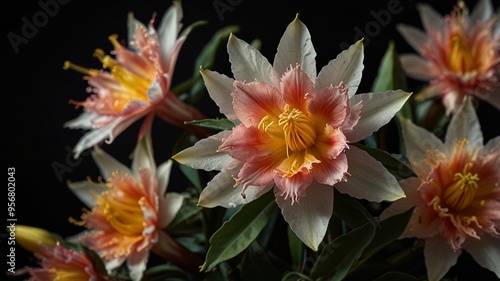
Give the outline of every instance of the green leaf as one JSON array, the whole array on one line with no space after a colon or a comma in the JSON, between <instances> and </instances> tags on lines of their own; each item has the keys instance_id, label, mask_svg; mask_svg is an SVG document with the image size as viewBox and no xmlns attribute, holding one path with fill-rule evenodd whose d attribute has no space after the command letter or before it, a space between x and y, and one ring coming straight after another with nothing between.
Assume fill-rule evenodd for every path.
<instances>
[{"instance_id":1,"label":"green leaf","mask_svg":"<svg viewBox=\"0 0 500 281\"><path fill-rule=\"evenodd\" d=\"M399 59L398 53L396 51L394 42L391 41L383 57L379 66L377 75L372 86L372 91L377 92L384 92L388 90L394 90L399 89L407 91L408 87L407 85L406 76Z\"/></svg>"},{"instance_id":2,"label":"green leaf","mask_svg":"<svg viewBox=\"0 0 500 281\"><path fill-rule=\"evenodd\" d=\"M384 92L388 90L395 90L400 89L404 91L408 91L408 87L405 73L401 64L398 53L397 53L394 42L390 41L388 48L385 53L379 66L377 75L372 86L372 92ZM412 107L413 100L411 97L402 107L400 111L396 115L396 116L405 118L413 121L413 115ZM404 152L404 143L400 134L399 138L400 140L400 150ZM396 118L395 123L401 133L401 126L398 118Z\"/></svg>"},{"instance_id":3,"label":"green leaf","mask_svg":"<svg viewBox=\"0 0 500 281\"><path fill-rule=\"evenodd\" d=\"M218 229L209 240L210 244L207 254L205 263L202 266L201 271L208 271L218 264L234 257L239 254L249 246L252 241L254 241L259 234L266 225L277 208L272 190L257 199L245 205Z\"/></svg>"},{"instance_id":4,"label":"green leaf","mask_svg":"<svg viewBox=\"0 0 500 281\"><path fill-rule=\"evenodd\" d=\"M287 264L270 253L266 252L255 240L248 248L248 251L246 251L242 261L241 268L241 274L243 281L253 281L257 280L262 281L274 281L279 280L282 276L282 272L288 268Z\"/></svg>"},{"instance_id":5,"label":"green leaf","mask_svg":"<svg viewBox=\"0 0 500 281\"><path fill-rule=\"evenodd\" d=\"M373 237L375 232L375 227L367 222L366 224L351 231L344 235L340 236L331 243L326 246L318 257L316 262L313 266L310 276L313 280L319 281L323 281L327 280L331 281L338 280L342 280L348 273L354 262L358 259L365 247L369 244Z\"/></svg>"},{"instance_id":6,"label":"green leaf","mask_svg":"<svg viewBox=\"0 0 500 281\"><path fill-rule=\"evenodd\" d=\"M374 218L366 208L356 199L346 194L341 193L335 189L334 192L334 214L344 221L352 228L356 228L368 223L374 226L379 226L378 220Z\"/></svg>"},{"instance_id":7,"label":"green leaf","mask_svg":"<svg viewBox=\"0 0 500 281\"><path fill-rule=\"evenodd\" d=\"M212 119L196 120L183 122L188 125L193 125L208 128L215 129L220 131L227 130L231 130L235 125L230 121L226 118L214 118L216 119Z\"/></svg>"},{"instance_id":8,"label":"green leaf","mask_svg":"<svg viewBox=\"0 0 500 281\"><path fill-rule=\"evenodd\" d=\"M415 277L415 276L407 274L400 272L387 272L378 278L373 281L417 281L422 279L420 279Z\"/></svg>"},{"instance_id":9,"label":"green leaf","mask_svg":"<svg viewBox=\"0 0 500 281\"><path fill-rule=\"evenodd\" d=\"M290 252L291 260L293 265L298 266L301 264L303 259L305 255L305 247L304 243L300 240L290 227L289 225L287 228L288 239Z\"/></svg>"},{"instance_id":10,"label":"green leaf","mask_svg":"<svg viewBox=\"0 0 500 281\"><path fill-rule=\"evenodd\" d=\"M377 251L384 247L399 237L406 227L412 215L413 209L411 209L403 213L393 216L384 220L380 222L380 228L376 229L374 237L369 245L365 249L365 255L372 255Z\"/></svg>"},{"instance_id":11,"label":"green leaf","mask_svg":"<svg viewBox=\"0 0 500 281\"><path fill-rule=\"evenodd\" d=\"M388 171L399 180L402 179L414 176L417 176L410 167L405 163L395 157L384 151L379 149L370 147L358 143L354 144L351 144L365 151L377 160L381 162Z\"/></svg>"},{"instance_id":12,"label":"green leaf","mask_svg":"<svg viewBox=\"0 0 500 281\"><path fill-rule=\"evenodd\" d=\"M149 268L145 271L143 276L142 281L153 281L176 280L189 280L188 277L189 277L187 273L179 268L173 265L167 264L163 264Z\"/></svg>"},{"instance_id":13,"label":"green leaf","mask_svg":"<svg viewBox=\"0 0 500 281\"><path fill-rule=\"evenodd\" d=\"M173 236L186 235L200 232L201 225L199 225L201 218L201 214L203 207L198 206L193 203L189 200L185 200L188 202L183 205L172 222L169 224L165 230L167 232Z\"/></svg>"},{"instance_id":14,"label":"green leaf","mask_svg":"<svg viewBox=\"0 0 500 281\"><path fill-rule=\"evenodd\" d=\"M204 82L199 72L200 68L207 69L211 69L215 62L216 55L221 44L226 41L230 34L239 31L239 27L232 24L231 26L223 27L214 34L211 39L204 47L196 59L192 78L184 82L174 89L174 92L179 93L188 92L190 93L181 97L183 100L190 104L196 104L202 97L206 90L204 86Z\"/></svg>"},{"instance_id":15,"label":"green leaf","mask_svg":"<svg viewBox=\"0 0 500 281\"><path fill-rule=\"evenodd\" d=\"M91 261L95 270L102 276L108 276L108 272L107 271L104 263L101 258L97 253L86 246L82 244L80 244L80 250L81 248L83 254Z\"/></svg>"}]
</instances>

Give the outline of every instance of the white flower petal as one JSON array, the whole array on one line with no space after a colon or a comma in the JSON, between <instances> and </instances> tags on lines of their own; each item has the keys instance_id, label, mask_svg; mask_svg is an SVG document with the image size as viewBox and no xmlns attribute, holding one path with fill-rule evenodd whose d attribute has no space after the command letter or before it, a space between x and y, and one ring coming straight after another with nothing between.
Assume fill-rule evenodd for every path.
<instances>
[{"instance_id":1,"label":"white flower petal","mask_svg":"<svg viewBox=\"0 0 500 281\"><path fill-rule=\"evenodd\" d=\"M397 200L393 202L385 209L384 209L380 215L380 219L384 220L388 218L405 212L410 209L414 206L412 200L418 196L419 196L417 189L420 185L420 180L415 177L411 177L404 179L400 180L399 183L404 192L406 197Z\"/></svg>"},{"instance_id":2,"label":"white flower petal","mask_svg":"<svg viewBox=\"0 0 500 281\"><path fill-rule=\"evenodd\" d=\"M142 28L147 31L147 27L144 24L139 21L134 17L133 13L129 13L128 15L127 22L127 46L131 49L137 52L138 50L135 46L134 44L130 44L130 42L135 41L134 37L136 33L137 29Z\"/></svg>"},{"instance_id":3,"label":"white flower petal","mask_svg":"<svg viewBox=\"0 0 500 281\"><path fill-rule=\"evenodd\" d=\"M96 198L93 194L100 194L108 189L103 183L96 183L88 181L81 181L77 182L67 182L69 188L76 196L78 198L90 209L92 209L96 202Z\"/></svg>"},{"instance_id":4,"label":"white flower petal","mask_svg":"<svg viewBox=\"0 0 500 281\"><path fill-rule=\"evenodd\" d=\"M490 151L495 150L500 151L500 136L497 136L497 137L490 139L484 146L483 152L485 153L489 153Z\"/></svg>"},{"instance_id":5,"label":"white flower petal","mask_svg":"<svg viewBox=\"0 0 500 281\"><path fill-rule=\"evenodd\" d=\"M76 129L91 129L95 127L93 120L95 120L101 116L101 115L91 111L85 111L75 118L64 123L63 127L67 128Z\"/></svg>"},{"instance_id":6,"label":"white flower petal","mask_svg":"<svg viewBox=\"0 0 500 281\"><path fill-rule=\"evenodd\" d=\"M359 199L365 199L372 202L393 201L405 197L405 194L394 176L388 172L386 168L377 160L361 149L351 145L350 148L345 152L348 160L348 173L351 175L347 177L347 182L338 182L335 186L340 192L348 194Z\"/></svg>"},{"instance_id":7,"label":"white flower petal","mask_svg":"<svg viewBox=\"0 0 500 281\"><path fill-rule=\"evenodd\" d=\"M271 85L276 85L276 78L272 66L266 58L255 48L244 41L237 38L234 34L230 34L227 47L229 55L229 60L231 63L231 67L234 78L238 81L248 82L259 81L263 81Z\"/></svg>"},{"instance_id":8,"label":"white flower petal","mask_svg":"<svg viewBox=\"0 0 500 281\"><path fill-rule=\"evenodd\" d=\"M458 257L461 253L461 251L454 252L451 248L449 244L445 242L441 236L437 235L430 238L427 237L424 249L425 263L427 270L429 280L440 280L449 270L452 266L456 264Z\"/></svg>"},{"instance_id":9,"label":"white flower petal","mask_svg":"<svg viewBox=\"0 0 500 281\"><path fill-rule=\"evenodd\" d=\"M298 203L291 204L291 200L284 200L284 197L278 194L282 192L276 189L276 201L282 211L283 216L297 236L312 250L317 251L319 245L322 241L328 228L328 224L333 212L334 190L331 186L324 185L314 182L307 188L305 197L301 197Z\"/></svg>"},{"instance_id":10,"label":"white flower petal","mask_svg":"<svg viewBox=\"0 0 500 281\"><path fill-rule=\"evenodd\" d=\"M231 208L248 203L260 197L272 188L272 185L265 187L248 186L248 187L245 191L245 198L243 198L242 193L243 188L242 185L234 186L235 182L234 176L237 176L242 164L236 165L228 170L223 170L214 177L200 194L198 205L209 208L220 206L227 208Z\"/></svg>"},{"instance_id":11,"label":"white flower petal","mask_svg":"<svg viewBox=\"0 0 500 281\"><path fill-rule=\"evenodd\" d=\"M401 64L406 74L407 75L412 78L423 81L429 81L437 77L438 73L434 65L430 62L415 54L404 54L400 56Z\"/></svg>"},{"instance_id":12,"label":"white flower petal","mask_svg":"<svg viewBox=\"0 0 500 281\"><path fill-rule=\"evenodd\" d=\"M182 206L184 201L184 197L180 194L173 192L169 192L165 195L163 194L159 194L160 198L159 218L157 224L160 229L166 228L174 219L178 213Z\"/></svg>"},{"instance_id":13,"label":"white flower petal","mask_svg":"<svg viewBox=\"0 0 500 281\"><path fill-rule=\"evenodd\" d=\"M98 128L93 129L85 134L78 142L73 149L75 159L78 158L83 151L93 146L100 144L105 141L108 143L112 143L115 137L118 135L130 125L142 116L140 115L133 115L126 118L120 117L117 118L110 123ZM92 128L96 127L94 125Z\"/></svg>"},{"instance_id":14,"label":"white flower petal","mask_svg":"<svg viewBox=\"0 0 500 281\"><path fill-rule=\"evenodd\" d=\"M464 249L471 254L471 255L479 265L493 272L500 278L500 242L498 237L493 237L489 235L483 235L480 240L472 239L469 238L464 244Z\"/></svg>"},{"instance_id":15,"label":"white flower petal","mask_svg":"<svg viewBox=\"0 0 500 281\"><path fill-rule=\"evenodd\" d=\"M273 67L276 72L281 74L286 72L287 68L294 68L297 64L300 65L302 70L307 74L311 81L315 81L316 77L316 53L312 43L310 34L307 28L300 20L297 16L287 27L283 35L280 40L274 60Z\"/></svg>"},{"instance_id":16,"label":"white flower petal","mask_svg":"<svg viewBox=\"0 0 500 281\"><path fill-rule=\"evenodd\" d=\"M428 33L435 31L442 28L445 24L444 21L444 17L435 10L431 5L427 4L417 4L416 7L419 12L422 23L425 30Z\"/></svg>"},{"instance_id":17,"label":"white flower petal","mask_svg":"<svg viewBox=\"0 0 500 281\"><path fill-rule=\"evenodd\" d=\"M355 126L353 130L345 133L348 140L352 143L362 140L369 136L389 122L400 109L411 95L412 94L399 90L394 91L389 91L382 93L370 93L354 95L349 101L350 106L356 105L361 100L363 105L361 113L361 118Z\"/></svg>"},{"instance_id":18,"label":"white flower petal","mask_svg":"<svg viewBox=\"0 0 500 281\"><path fill-rule=\"evenodd\" d=\"M159 196L164 196L166 192L169 181L171 170L173 164L173 160L167 160L167 161L163 163L159 166L157 168L156 175L158 183L158 192Z\"/></svg>"},{"instance_id":19,"label":"white flower petal","mask_svg":"<svg viewBox=\"0 0 500 281\"><path fill-rule=\"evenodd\" d=\"M165 97L164 96L163 90L158 80L154 80L149 87L147 91L148 100L151 102L155 102Z\"/></svg>"},{"instance_id":20,"label":"white flower petal","mask_svg":"<svg viewBox=\"0 0 500 281\"><path fill-rule=\"evenodd\" d=\"M491 19L493 17L494 13L494 8L490 0L479 0L475 5L470 15L470 22L473 26L477 21L484 22Z\"/></svg>"},{"instance_id":21,"label":"white flower petal","mask_svg":"<svg viewBox=\"0 0 500 281\"><path fill-rule=\"evenodd\" d=\"M339 55L320 70L315 85L316 92L328 87L331 85L338 86L341 81L345 83L349 89L348 92L349 97L351 97L356 93L362 77L364 54L363 40L360 40L352 45L346 50L342 51Z\"/></svg>"},{"instance_id":22,"label":"white flower petal","mask_svg":"<svg viewBox=\"0 0 500 281\"><path fill-rule=\"evenodd\" d=\"M231 94L234 90L234 79L210 70L201 69L200 72L201 74L208 92L212 100L218 105L220 112L236 125L238 125L240 122L236 115L234 111L233 104L233 98Z\"/></svg>"},{"instance_id":23,"label":"white flower petal","mask_svg":"<svg viewBox=\"0 0 500 281\"><path fill-rule=\"evenodd\" d=\"M111 177L114 172L117 172L121 174L128 174L133 175L130 169L112 157L99 147L96 146L92 152L92 156L95 162L99 168L102 175L106 181Z\"/></svg>"},{"instance_id":24,"label":"white flower petal","mask_svg":"<svg viewBox=\"0 0 500 281\"><path fill-rule=\"evenodd\" d=\"M416 171L418 174L420 169L422 170L422 174L427 174L430 170L429 166L424 162L427 151L435 151L433 150L445 151L446 147L444 145L442 141L433 134L425 129L418 126L414 124L409 120L405 119L401 119L402 129L402 133L406 149L406 155L409 160L411 164L414 168L418 168Z\"/></svg>"},{"instance_id":25,"label":"white flower petal","mask_svg":"<svg viewBox=\"0 0 500 281\"><path fill-rule=\"evenodd\" d=\"M171 157L173 159L180 163L195 169L202 169L208 171L217 170L221 170L234 160L224 152L218 152L219 147L222 143L224 138L227 138L231 133L231 131L223 131L199 141L194 145L183 150Z\"/></svg>"},{"instance_id":26,"label":"white flower petal","mask_svg":"<svg viewBox=\"0 0 500 281\"><path fill-rule=\"evenodd\" d=\"M423 48L424 44L428 41L428 35L424 32L419 29L415 28L415 27L404 24L398 24L397 23L396 28L398 31L410 46L418 52L418 53L422 55Z\"/></svg>"},{"instance_id":27,"label":"white flower petal","mask_svg":"<svg viewBox=\"0 0 500 281\"><path fill-rule=\"evenodd\" d=\"M161 51L162 65L165 70L169 69L170 60L181 26L180 22L183 16L182 9L180 1L173 0L171 5L162 18L158 28L158 37L160 49Z\"/></svg>"},{"instance_id":28,"label":"white flower petal","mask_svg":"<svg viewBox=\"0 0 500 281\"><path fill-rule=\"evenodd\" d=\"M446 133L445 139L445 143L448 149L449 155L451 155L455 142L465 139L469 140L468 148L478 148L483 146L483 136L478 118L470 98L468 98L459 109L452 117Z\"/></svg>"},{"instance_id":29,"label":"white flower petal","mask_svg":"<svg viewBox=\"0 0 500 281\"><path fill-rule=\"evenodd\" d=\"M149 256L149 249L141 249L140 251L136 251L131 254L127 260L127 267L132 281L138 281L142 280L143 274L147 266L147 264Z\"/></svg>"},{"instance_id":30,"label":"white flower petal","mask_svg":"<svg viewBox=\"0 0 500 281\"><path fill-rule=\"evenodd\" d=\"M141 138L141 139L136 146L134 152L132 163L132 171L135 178L140 178L139 170L144 169L150 170L151 174L156 174L156 165L153 154L153 150L151 140L150 131L149 129L145 136Z\"/></svg>"}]
</instances>

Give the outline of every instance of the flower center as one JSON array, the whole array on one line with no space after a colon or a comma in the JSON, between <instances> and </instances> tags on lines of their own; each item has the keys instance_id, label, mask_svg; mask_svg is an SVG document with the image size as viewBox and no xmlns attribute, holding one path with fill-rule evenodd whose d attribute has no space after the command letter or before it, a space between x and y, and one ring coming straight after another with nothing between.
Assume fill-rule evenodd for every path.
<instances>
[{"instance_id":1,"label":"flower center","mask_svg":"<svg viewBox=\"0 0 500 281\"><path fill-rule=\"evenodd\" d=\"M116 186L135 184L135 183L125 177L119 177L115 175L112 181L107 186L114 189L105 192L100 196L96 204L96 209L107 221L115 230L124 235L129 236L141 236L144 229L144 215L139 201L144 199L139 199L133 196L128 196L119 189L124 189L123 186L118 187Z\"/></svg>"},{"instance_id":2,"label":"flower center","mask_svg":"<svg viewBox=\"0 0 500 281\"><path fill-rule=\"evenodd\" d=\"M463 74L473 71L475 66L474 61L469 42L467 40L463 35L454 35L451 41L452 46L451 51L449 58L449 66L453 71L458 73Z\"/></svg>"},{"instance_id":3,"label":"flower center","mask_svg":"<svg viewBox=\"0 0 500 281\"><path fill-rule=\"evenodd\" d=\"M132 100L139 100L147 102L149 97L147 95L148 89L155 77L155 72L147 71L144 66L132 61L130 61L126 67L120 64L110 56L105 54L103 50L97 49L94 53L94 57L98 58L101 62L104 68L109 69L109 73L114 77L114 83L106 82L110 90L109 95L112 100L112 106L113 110L120 111L126 108ZM99 75L100 70L90 69L76 65L68 61L65 61L63 69L71 69L94 78ZM113 35L108 38L112 43L116 51L124 48L118 43L116 35ZM131 71L132 68L136 73Z\"/></svg>"},{"instance_id":4,"label":"flower center","mask_svg":"<svg viewBox=\"0 0 500 281\"><path fill-rule=\"evenodd\" d=\"M59 269L55 269L53 268L48 271L53 274L53 278L52 280L56 281L73 280L80 281L89 280L89 275L81 268L75 266L73 267Z\"/></svg>"},{"instance_id":5,"label":"flower center","mask_svg":"<svg viewBox=\"0 0 500 281\"><path fill-rule=\"evenodd\" d=\"M453 179L453 183L446 188L444 192L444 201L448 207L454 210L459 211L465 209L474 199L476 189L477 191L479 178L477 174L473 174L468 171L473 165L473 163L469 162L464 167L462 172L455 173Z\"/></svg>"},{"instance_id":6,"label":"flower center","mask_svg":"<svg viewBox=\"0 0 500 281\"><path fill-rule=\"evenodd\" d=\"M308 117L308 116L301 111L295 108L291 109L289 105L287 105L284 112L279 115L278 125L282 128L285 142L287 147L287 155L289 154L289 150L294 151L302 151L306 149L315 143L316 137L316 131L313 123Z\"/></svg>"}]
</instances>

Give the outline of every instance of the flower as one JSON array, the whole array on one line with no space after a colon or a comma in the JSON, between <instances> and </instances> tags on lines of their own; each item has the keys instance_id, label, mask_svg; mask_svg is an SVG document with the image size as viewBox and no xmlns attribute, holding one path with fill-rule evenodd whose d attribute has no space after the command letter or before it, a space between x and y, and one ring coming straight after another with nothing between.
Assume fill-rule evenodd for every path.
<instances>
[{"instance_id":1,"label":"flower","mask_svg":"<svg viewBox=\"0 0 500 281\"><path fill-rule=\"evenodd\" d=\"M480 0L470 14L463 1L459 1L452 12L444 17L440 16L434 9L427 4L417 4L425 32L404 24L400 24L396 27L400 33L411 46L417 51L419 55L411 54L402 54L400 58L404 69L409 77L424 81L429 81L429 87L416 97L419 99L423 99L440 95L448 115L458 109L467 96L473 96L486 101L500 110L500 88L498 84L500 56L500 42L498 18L495 14L490 0Z\"/></svg>"},{"instance_id":2,"label":"flower","mask_svg":"<svg viewBox=\"0 0 500 281\"><path fill-rule=\"evenodd\" d=\"M483 147L483 137L478 120L470 99L467 99L452 119L447 130L444 143L431 133L407 120L403 120L403 135L406 146L406 153L418 177L410 177L399 182L408 197L396 201L381 213L381 220L414 207L411 219L400 238L413 237L425 239L425 262L430 280L440 280L456 262L463 249L470 253L480 265L494 272L500 278L500 268L498 262L500 255L500 136L491 139Z\"/></svg>"},{"instance_id":3,"label":"flower","mask_svg":"<svg viewBox=\"0 0 500 281\"><path fill-rule=\"evenodd\" d=\"M98 147L94 148L92 155L106 180L106 184L87 181L71 183L68 185L82 201L92 208L81 216L82 221L71 220L76 224L85 225L90 231L84 233L80 239L82 243L100 254L109 270L115 269L126 261L132 280L140 280L145 269L149 256L150 250L167 260L185 267L197 268L202 262L163 231L173 220L183 203L183 196L174 192L165 193L173 161L169 160L157 167L154 162L150 138L150 130L144 134L135 151L131 170L113 158ZM145 121L152 122L152 116Z\"/></svg>"},{"instance_id":4,"label":"flower","mask_svg":"<svg viewBox=\"0 0 500 281\"><path fill-rule=\"evenodd\" d=\"M16 275L25 274L30 274L28 281L46 281L63 280L86 281L96 281L109 280L95 268L91 260L82 252L77 251L73 249L69 249L57 242L54 246L50 246L43 244L40 247L40 251L35 253L35 254L39 260L40 266L39 268L26 267L20 270Z\"/></svg>"},{"instance_id":5,"label":"flower","mask_svg":"<svg viewBox=\"0 0 500 281\"><path fill-rule=\"evenodd\" d=\"M221 112L236 125L233 129L223 131L202 140L173 156L174 160L197 169L221 171L208 184L200 195L199 205L206 207L222 206L227 208L250 202L273 188L277 202L285 219L300 239L311 249L316 250L324 237L333 209L333 184L340 191L356 197L377 201L398 199L405 196L395 178L377 161L364 151L348 144L362 140L387 123L402 106L411 94L399 90L382 93L355 94L361 79L363 52L363 42L359 41L334 59L317 74L314 49L307 27L296 17L286 30L279 44L273 65L268 62L260 52L245 42L231 35L227 46L234 79L213 71L200 70L211 98L218 104Z\"/></svg>"},{"instance_id":6,"label":"flower","mask_svg":"<svg viewBox=\"0 0 500 281\"><path fill-rule=\"evenodd\" d=\"M154 114L170 123L183 128L193 133L200 133L194 126L185 126L184 121L204 118L199 110L183 102L177 95L170 91L171 83L178 54L185 40L187 35L178 36L181 27L182 11L179 1L173 1L173 5L167 11L161 21L157 32L153 25L154 17L151 21L148 28L137 20L130 13L128 19L128 29L130 49L126 48L119 43L116 35L111 35L109 39L114 47L115 58L105 54L103 50L97 49L94 54L108 71L84 68L66 61L63 68L75 70L84 74L90 86L89 91L92 95L82 102L70 101L78 107L83 107L85 111L78 117L65 123L66 128L91 130L82 137L74 148L74 157L78 158L82 151L105 140L109 143L130 125L141 118L149 114Z\"/></svg>"}]
</instances>

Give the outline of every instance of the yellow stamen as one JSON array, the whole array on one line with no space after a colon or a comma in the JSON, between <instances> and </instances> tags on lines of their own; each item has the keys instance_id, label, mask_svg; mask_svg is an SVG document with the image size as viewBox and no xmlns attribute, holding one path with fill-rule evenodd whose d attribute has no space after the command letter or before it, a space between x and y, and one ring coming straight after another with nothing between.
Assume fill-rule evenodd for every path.
<instances>
[{"instance_id":1,"label":"yellow stamen","mask_svg":"<svg viewBox=\"0 0 500 281\"><path fill-rule=\"evenodd\" d=\"M69 61L65 61L63 67L64 70L66 70L70 69L83 74L86 75L93 76L97 75L98 71L99 70L93 69L85 68L81 66L74 64Z\"/></svg>"},{"instance_id":2,"label":"yellow stamen","mask_svg":"<svg viewBox=\"0 0 500 281\"><path fill-rule=\"evenodd\" d=\"M53 278L52 280L56 281L73 280L78 281L89 280L89 275L85 272L83 268L80 268L75 266L73 267L62 269L52 269L49 271L53 274Z\"/></svg>"},{"instance_id":3,"label":"yellow stamen","mask_svg":"<svg viewBox=\"0 0 500 281\"><path fill-rule=\"evenodd\" d=\"M316 131L313 123L306 114L299 110L295 108L291 109L289 105L287 105L284 112L279 115L279 119L278 124L282 128L287 149L287 155L289 155L289 150L294 151L302 151L308 148L315 143L316 137Z\"/></svg>"},{"instance_id":4,"label":"yellow stamen","mask_svg":"<svg viewBox=\"0 0 500 281\"><path fill-rule=\"evenodd\" d=\"M453 180L454 182L445 189L443 195L445 204L451 209L457 211L463 210L465 208L474 200L475 194L476 189L477 191L479 178L477 174L473 174L469 172L470 168L474 165L471 161L464 166L464 167L462 172L455 173Z\"/></svg>"},{"instance_id":5,"label":"yellow stamen","mask_svg":"<svg viewBox=\"0 0 500 281\"><path fill-rule=\"evenodd\" d=\"M469 42L467 40L463 35L455 35L452 39L452 44L451 51L449 59L449 66L452 70L461 74L465 74L474 70L475 65Z\"/></svg>"}]
</instances>

